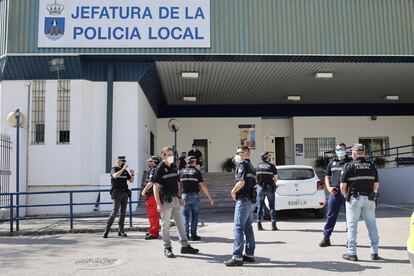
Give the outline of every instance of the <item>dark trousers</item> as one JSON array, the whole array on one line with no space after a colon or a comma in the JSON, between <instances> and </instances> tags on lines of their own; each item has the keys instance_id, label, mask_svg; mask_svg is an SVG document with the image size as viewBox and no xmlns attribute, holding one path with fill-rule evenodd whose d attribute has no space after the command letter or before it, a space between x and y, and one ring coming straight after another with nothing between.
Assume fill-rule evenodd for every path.
<instances>
[{"instance_id":1,"label":"dark trousers","mask_svg":"<svg viewBox=\"0 0 414 276\"><path fill-rule=\"evenodd\" d=\"M344 204L345 200L343 196L339 191L336 195L330 194L328 200L328 207L327 220L324 228L324 232L323 233L326 238L330 237L334 229L337 219L339 213L341 208Z\"/></svg>"},{"instance_id":2,"label":"dark trousers","mask_svg":"<svg viewBox=\"0 0 414 276\"><path fill-rule=\"evenodd\" d=\"M120 215L119 219L118 224L119 225L118 232L123 232L124 230L124 223L126 214L126 210L128 203L128 193L126 192L116 192L113 199L113 209L108 219L106 229L108 232L111 227L118 213L118 212L120 208Z\"/></svg>"}]
</instances>

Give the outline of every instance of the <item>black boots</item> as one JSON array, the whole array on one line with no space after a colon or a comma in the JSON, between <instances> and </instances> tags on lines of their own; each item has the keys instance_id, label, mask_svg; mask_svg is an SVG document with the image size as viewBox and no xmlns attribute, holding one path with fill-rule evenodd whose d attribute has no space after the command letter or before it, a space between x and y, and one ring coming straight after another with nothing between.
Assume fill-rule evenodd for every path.
<instances>
[{"instance_id":1,"label":"black boots","mask_svg":"<svg viewBox=\"0 0 414 276\"><path fill-rule=\"evenodd\" d=\"M257 225L258 231L262 231L265 229L262 227L262 223L261 222L257 222Z\"/></svg>"},{"instance_id":2,"label":"black boots","mask_svg":"<svg viewBox=\"0 0 414 276\"><path fill-rule=\"evenodd\" d=\"M276 222L272 222L272 231L277 231L278 229L276 225Z\"/></svg>"},{"instance_id":3,"label":"black boots","mask_svg":"<svg viewBox=\"0 0 414 276\"><path fill-rule=\"evenodd\" d=\"M322 241L320 242L319 246L322 247L326 247L331 246L331 243L329 238L325 237L324 237Z\"/></svg>"},{"instance_id":4,"label":"black boots","mask_svg":"<svg viewBox=\"0 0 414 276\"><path fill-rule=\"evenodd\" d=\"M108 238L109 231L110 230L106 229L103 235L103 238Z\"/></svg>"}]
</instances>

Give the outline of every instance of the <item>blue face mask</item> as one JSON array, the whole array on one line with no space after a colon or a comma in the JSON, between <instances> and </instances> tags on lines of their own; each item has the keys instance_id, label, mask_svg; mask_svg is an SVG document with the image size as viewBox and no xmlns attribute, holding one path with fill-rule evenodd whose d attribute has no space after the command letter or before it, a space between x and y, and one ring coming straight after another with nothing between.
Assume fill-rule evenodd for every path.
<instances>
[{"instance_id":1,"label":"blue face mask","mask_svg":"<svg viewBox=\"0 0 414 276\"><path fill-rule=\"evenodd\" d=\"M345 157L346 155L346 153L344 149L341 149L337 150L337 156L340 157Z\"/></svg>"}]
</instances>

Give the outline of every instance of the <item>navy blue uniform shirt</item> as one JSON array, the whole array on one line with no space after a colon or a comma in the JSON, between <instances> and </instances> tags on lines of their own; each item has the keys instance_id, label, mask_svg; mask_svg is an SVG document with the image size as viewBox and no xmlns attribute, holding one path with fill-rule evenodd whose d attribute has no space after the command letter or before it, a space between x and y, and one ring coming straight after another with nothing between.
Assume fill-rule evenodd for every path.
<instances>
[{"instance_id":1,"label":"navy blue uniform shirt","mask_svg":"<svg viewBox=\"0 0 414 276\"><path fill-rule=\"evenodd\" d=\"M340 160L336 158L330 161L327 167L326 174L326 176L330 176L331 178L331 186L333 187L340 188L340 184L341 176L343 170L346 164L352 161L352 159L347 156L344 158L346 159Z\"/></svg>"},{"instance_id":2,"label":"navy blue uniform shirt","mask_svg":"<svg viewBox=\"0 0 414 276\"><path fill-rule=\"evenodd\" d=\"M264 162L259 163L256 169L257 183L259 185L263 187L263 186L268 185L270 186L275 185L274 178L275 175L277 175L277 171L276 166L268 162L262 161Z\"/></svg>"},{"instance_id":3,"label":"navy blue uniform shirt","mask_svg":"<svg viewBox=\"0 0 414 276\"><path fill-rule=\"evenodd\" d=\"M239 190L236 194L236 198L239 199L247 198L249 199L253 199L255 191L254 190L256 183L255 170L251 163L249 159L245 159L244 161L239 164L236 170L235 179L236 182L241 181L245 181L245 184L242 189Z\"/></svg>"},{"instance_id":4,"label":"navy blue uniform shirt","mask_svg":"<svg viewBox=\"0 0 414 276\"><path fill-rule=\"evenodd\" d=\"M115 166L117 167L112 167L111 172L111 183L113 188L118 192L125 192L129 190L128 187L127 180L131 179L131 176L128 171L124 170L122 174L117 178L113 178L113 174L114 174L122 170L122 168Z\"/></svg>"},{"instance_id":5,"label":"navy blue uniform shirt","mask_svg":"<svg viewBox=\"0 0 414 276\"><path fill-rule=\"evenodd\" d=\"M180 172L180 181L182 184L183 189L183 193L187 194L190 193L199 193L200 190L199 185L200 182L203 182L203 178L201 172L197 169L193 167L189 166L188 166Z\"/></svg>"},{"instance_id":6,"label":"navy blue uniform shirt","mask_svg":"<svg viewBox=\"0 0 414 276\"><path fill-rule=\"evenodd\" d=\"M368 194L373 192L373 183L378 181L378 173L375 165L371 162L362 157L356 159L350 163L346 164L341 176L341 182L344 182L348 184L348 191L355 191L361 193L366 193Z\"/></svg>"},{"instance_id":7,"label":"navy blue uniform shirt","mask_svg":"<svg viewBox=\"0 0 414 276\"><path fill-rule=\"evenodd\" d=\"M155 168L154 172L153 181L154 183L158 183L160 186L160 193L165 196L168 197L174 196L178 196L178 187L179 177L176 166L175 164L170 164L172 165L168 166L163 162L162 162Z\"/></svg>"}]
</instances>

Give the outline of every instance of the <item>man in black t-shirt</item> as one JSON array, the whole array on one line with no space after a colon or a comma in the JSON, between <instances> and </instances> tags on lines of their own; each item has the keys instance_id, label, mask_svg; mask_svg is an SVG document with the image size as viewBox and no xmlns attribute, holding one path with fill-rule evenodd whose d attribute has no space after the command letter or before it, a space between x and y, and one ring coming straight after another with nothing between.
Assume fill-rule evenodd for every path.
<instances>
[{"instance_id":1,"label":"man in black t-shirt","mask_svg":"<svg viewBox=\"0 0 414 276\"><path fill-rule=\"evenodd\" d=\"M111 227L120 208L120 216L119 221L118 236L126 237L127 235L124 231L124 224L126 213L126 209L128 202L128 197L130 196L131 192L128 187L127 181L133 184L135 173L132 168L129 173L127 170L128 166L126 163L125 156L118 156L118 160L116 162L116 166L111 168L111 197L113 201L113 209L108 219L105 231L103 237L107 238Z\"/></svg>"},{"instance_id":2,"label":"man in black t-shirt","mask_svg":"<svg viewBox=\"0 0 414 276\"><path fill-rule=\"evenodd\" d=\"M202 162L203 158L202 154L200 150L199 151L197 147L194 143L192 146L192 149L188 152L188 156L195 156L197 159L196 166L197 164L197 169L201 170L201 166L204 164Z\"/></svg>"},{"instance_id":3,"label":"man in black t-shirt","mask_svg":"<svg viewBox=\"0 0 414 276\"><path fill-rule=\"evenodd\" d=\"M187 236L193 241L197 241L201 239L197 234L197 230L200 207L200 195L199 197L200 188L205 194L208 198L209 201L213 206L214 202L209 192L207 187L204 182L201 172L196 168L197 157L193 156L189 156L188 161L187 167L180 172L180 180L182 187L182 197L185 201L185 205L182 209L185 220L185 228ZM190 211L191 213L191 232L190 230ZM192 237L190 238L190 232Z\"/></svg>"},{"instance_id":4,"label":"man in black t-shirt","mask_svg":"<svg viewBox=\"0 0 414 276\"><path fill-rule=\"evenodd\" d=\"M172 251L170 233L170 221L171 215L175 223L179 234L182 254L196 254L200 251L190 246L184 228L184 219L181 212L181 206L185 204L185 202L181 197L181 193L179 187L179 177L176 166L174 163L174 147L165 147L162 152L163 161L156 168L154 172L153 182L154 184L154 194L158 209L161 214L162 236L164 247L164 255L169 258L176 258Z\"/></svg>"}]
</instances>

